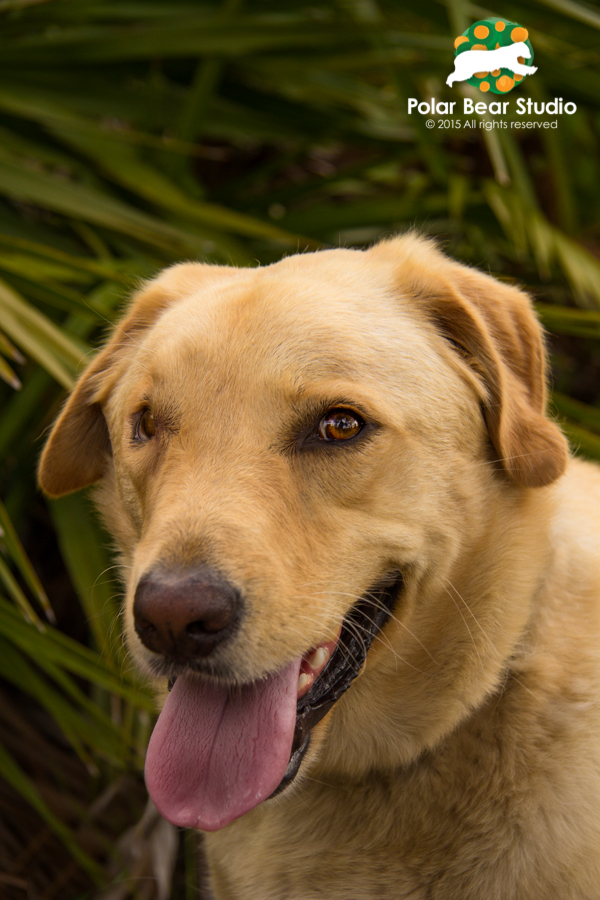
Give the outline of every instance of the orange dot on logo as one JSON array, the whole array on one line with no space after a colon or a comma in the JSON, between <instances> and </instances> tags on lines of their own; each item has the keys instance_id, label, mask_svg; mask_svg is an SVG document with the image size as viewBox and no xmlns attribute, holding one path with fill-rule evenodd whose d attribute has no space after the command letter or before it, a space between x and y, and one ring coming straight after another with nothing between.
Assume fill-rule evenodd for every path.
<instances>
[{"instance_id":1,"label":"orange dot on logo","mask_svg":"<svg viewBox=\"0 0 600 900\"><path fill-rule=\"evenodd\" d=\"M489 30L487 26L483 25L478 25L474 30L474 34L476 38L481 39L485 39L489 34Z\"/></svg>"},{"instance_id":2,"label":"orange dot on logo","mask_svg":"<svg viewBox=\"0 0 600 900\"><path fill-rule=\"evenodd\" d=\"M464 36L460 36L455 39L454 44L456 50L459 46L465 42L468 42L468 37Z\"/></svg>"},{"instance_id":3,"label":"orange dot on logo","mask_svg":"<svg viewBox=\"0 0 600 900\"><path fill-rule=\"evenodd\" d=\"M507 92L511 90L514 86L514 80L506 75L502 75L496 82L496 88L501 92Z\"/></svg>"},{"instance_id":4,"label":"orange dot on logo","mask_svg":"<svg viewBox=\"0 0 600 900\"><path fill-rule=\"evenodd\" d=\"M472 48L474 50L478 50L487 51L488 48L484 45L482 44L474 44Z\"/></svg>"},{"instance_id":5,"label":"orange dot on logo","mask_svg":"<svg viewBox=\"0 0 600 900\"><path fill-rule=\"evenodd\" d=\"M528 33L527 29L519 26L514 28L511 32L511 39L513 43L522 42L526 41L528 37Z\"/></svg>"},{"instance_id":6,"label":"orange dot on logo","mask_svg":"<svg viewBox=\"0 0 600 900\"><path fill-rule=\"evenodd\" d=\"M515 82L520 82L523 78L523 76L518 74L515 74L514 77Z\"/></svg>"},{"instance_id":7,"label":"orange dot on logo","mask_svg":"<svg viewBox=\"0 0 600 900\"><path fill-rule=\"evenodd\" d=\"M483 78L487 77L490 73L488 72L482 72L478 73L475 73L475 77L479 78Z\"/></svg>"},{"instance_id":8,"label":"orange dot on logo","mask_svg":"<svg viewBox=\"0 0 600 900\"><path fill-rule=\"evenodd\" d=\"M491 72L491 74L492 76L496 78L500 75L501 71L501 69L497 69Z\"/></svg>"},{"instance_id":9,"label":"orange dot on logo","mask_svg":"<svg viewBox=\"0 0 600 900\"><path fill-rule=\"evenodd\" d=\"M500 32L504 31L506 26L504 22L498 20L495 24L495 30L499 32Z\"/></svg>"},{"instance_id":10,"label":"orange dot on logo","mask_svg":"<svg viewBox=\"0 0 600 900\"><path fill-rule=\"evenodd\" d=\"M481 91L485 92L489 91L490 87L490 86L489 82L485 81L483 81L479 86Z\"/></svg>"}]
</instances>

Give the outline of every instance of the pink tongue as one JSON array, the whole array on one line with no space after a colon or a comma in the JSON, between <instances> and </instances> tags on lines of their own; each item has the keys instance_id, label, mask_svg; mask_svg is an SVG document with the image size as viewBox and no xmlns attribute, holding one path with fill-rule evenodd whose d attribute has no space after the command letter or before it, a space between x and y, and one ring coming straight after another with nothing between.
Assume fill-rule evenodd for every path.
<instances>
[{"instance_id":1,"label":"pink tongue","mask_svg":"<svg viewBox=\"0 0 600 900\"><path fill-rule=\"evenodd\" d=\"M146 757L145 778L151 798L162 815L175 825L213 831L220 829L253 808L268 797L282 780L289 761L295 724L298 679L301 660L298 659L279 672L265 679L233 690L190 675L179 676L167 699L151 737Z\"/></svg>"}]
</instances>

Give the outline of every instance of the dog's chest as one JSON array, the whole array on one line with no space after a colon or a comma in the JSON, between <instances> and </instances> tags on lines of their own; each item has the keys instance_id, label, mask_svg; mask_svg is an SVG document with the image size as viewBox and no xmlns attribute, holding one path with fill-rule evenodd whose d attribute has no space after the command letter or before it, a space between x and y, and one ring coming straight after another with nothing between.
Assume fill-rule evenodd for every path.
<instances>
[{"instance_id":1,"label":"dog's chest","mask_svg":"<svg viewBox=\"0 0 600 900\"><path fill-rule=\"evenodd\" d=\"M415 817L407 809L412 805L407 796L406 811L398 803L398 796L389 796L389 785L382 781L375 785L303 792L289 802L258 810L221 832L207 836L207 849L212 875L215 900L378 900L447 900L455 877L448 872L448 860L452 860L450 868L462 869L461 850L460 828L450 826L447 810L430 811L432 820L437 814L441 827L427 830L427 816Z\"/></svg>"},{"instance_id":2,"label":"dog's chest","mask_svg":"<svg viewBox=\"0 0 600 900\"><path fill-rule=\"evenodd\" d=\"M491 764L485 752L485 728L468 737L456 735L445 753L438 752L390 778L373 778L357 785L305 781L297 793L263 805L222 831L206 836L215 900L454 900L540 900L592 900L599 896L588 888L600 883L600 820L595 813L587 822L571 820L570 810L587 806L586 793L600 777L598 753L589 748L587 778L578 778L576 766L556 765L548 754L546 766L521 763L509 765L500 751ZM489 722L489 709L483 719Z\"/></svg>"},{"instance_id":3,"label":"dog's chest","mask_svg":"<svg viewBox=\"0 0 600 900\"><path fill-rule=\"evenodd\" d=\"M357 852L353 861L341 834L327 846L309 840L302 846L296 846L286 841L287 846L284 851L283 841L265 841L260 848L249 850L243 846L245 842L222 842L218 839L208 852L211 871L214 900L375 900L396 900L400 897L409 897L413 900L427 900L431 895L419 889L413 879L390 873L389 861L382 860L376 863L370 859L366 872Z\"/></svg>"},{"instance_id":4,"label":"dog's chest","mask_svg":"<svg viewBox=\"0 0 600 900\"><path fill-rule=\"evenodd\" d=\"M206 836L207 853L211 869L215 900L373 900L396 900L407 895L416 900L426 900L427 894L418 890L418 884L407 871L400 872L396 863L390 860L396 855L386 839L378 839L367 826L368 822L386 820L388 807L379 791L362 791L355 786L351 789L306 789L291 797L258 809L223 831Z\"/></svg>"}]
</instances>

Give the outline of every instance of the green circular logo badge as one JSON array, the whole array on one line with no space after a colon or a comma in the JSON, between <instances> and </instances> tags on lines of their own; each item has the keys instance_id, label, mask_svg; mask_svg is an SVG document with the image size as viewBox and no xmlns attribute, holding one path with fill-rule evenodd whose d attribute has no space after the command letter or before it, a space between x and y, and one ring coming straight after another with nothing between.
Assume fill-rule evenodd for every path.
<instances>
[{"instance_id":1,"label":"green circular logo badge","mask_svg":"<svg viewBox=\"0 0 600 900\"><path fill-rule=\"evenodd\" d=\"M519 67L531 67L534 56L533 49L528 37L528 30L517 23L500 18L491 17L474 23L460 36L454 41L455 59L467 51L492 51L510 47L516 44L523 44L528 48L529 56L524 52L519 57L516 50L514 63ZM494 59L488 70L473 73L470 77L461 79L485 92L490 91L497 94L509 93L525 76L510 68L494 65Z\"/></svg>"}]
</instances>

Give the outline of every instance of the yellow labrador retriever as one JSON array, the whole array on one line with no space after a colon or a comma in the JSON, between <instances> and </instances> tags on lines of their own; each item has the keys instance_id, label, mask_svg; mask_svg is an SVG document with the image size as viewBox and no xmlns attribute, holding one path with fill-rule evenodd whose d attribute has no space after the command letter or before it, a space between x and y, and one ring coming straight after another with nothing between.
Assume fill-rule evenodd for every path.
<instances>
[{"instance_id":1,"label":"yellow labrador retriever","mask_svg":"<svg viewBox=\"0 0 600 900\"><path fill-rule=\"evenodd\" d=\"M445 258L432 243L410 234L361 251L343 249L294 256L267 267L240 269L191 263L170 267L140 292L113 337L84 374L54 427L41 460L40 484L53 497L99 482L98 503L121 550L126 586L125 626L131 650L146 673L171 687L149 746L145 777L156 806L170 822L205 831L213 891L218 900L593 900L600 898L600 470L568 456L566 440L546 414L545 360L541 333L524 292Z\"/></svg>"}]
</instances>

